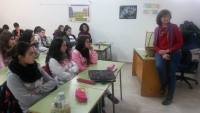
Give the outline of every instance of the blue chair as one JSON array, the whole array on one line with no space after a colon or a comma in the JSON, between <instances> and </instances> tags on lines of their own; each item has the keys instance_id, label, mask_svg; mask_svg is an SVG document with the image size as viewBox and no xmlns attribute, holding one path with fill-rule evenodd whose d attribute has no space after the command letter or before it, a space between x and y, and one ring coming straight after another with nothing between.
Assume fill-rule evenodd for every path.
<instances>
[{"instance_id":1,"label":"blue chair","mask_svg":"<svg viewBox=\"0 0 200 113\"><path fill-rule=\"evenodd\" d=\"M198 62L192 62L191 59L191 55L192 57L190 50L194 49L199 48L199 47L196 42L197 38L198 37L194 34L191 34L187 40L187 42L184 42L183 46L181 48L181 57L180 62L177 69L178 70L176 71L181 73L181 75L176 75L176 80L179 80L184 81L188 84L190 89L193 89L192 85L188 82L188 80L193 81L196 83L194 84L199 84L197 80L187 77L184 76L185 73L194 74L195 74L196 71L198 66Z\"/></svg>"}]
</instances>

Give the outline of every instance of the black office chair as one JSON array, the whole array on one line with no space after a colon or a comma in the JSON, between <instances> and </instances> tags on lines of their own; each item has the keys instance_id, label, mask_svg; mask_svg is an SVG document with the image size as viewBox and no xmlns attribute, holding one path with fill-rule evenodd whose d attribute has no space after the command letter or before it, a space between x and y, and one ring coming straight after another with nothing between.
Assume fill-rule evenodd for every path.
<instances>
[{"instance_id":1,"label":"black office chair","mask_svg":"<svg viewBox=\"0 0 200 113\"><path fill-rule=\"evenodd\" d=\"M198 66L198 62L192 62L191 59L191 54L190 50L181 50L181 59L177 69L177 72L180 72L181 75L179 76L180 75L176 75L176 80L179 80L184 81L188 84L190 89L193 89L192 85L188 82L188 80L193 81L194 81L197 86L199 84L197 80L184 76L185 73L194 74L195 74L196 71Z\"/></svg>"},{"instance_id":2,"label":"black office chair","mask_svg":"<svg viewBox=\"0 0 200 113\"><path fill-rule=\"evenodd\" d=\"M188 80L193 81L197 84L198 84L198 81L194 79L187 77L184 76L185 73L194 74L195 74L196 71L198 66L198 62L192 62L191 59L192 61L192 56L190 50L198 48L200 48L200 46L198 44L198 36L199 32L196 32L188 30L185 30L181 31L183 38L184 43L182 47L181 48L181 59L177 69L177 72L180 72L181 74L180 76L176 76L177 79L175 80L179 80L184 81L188 84L190 89L194 89L193 88L189 82L188 81Z\"/></svg>"}]
</instances>

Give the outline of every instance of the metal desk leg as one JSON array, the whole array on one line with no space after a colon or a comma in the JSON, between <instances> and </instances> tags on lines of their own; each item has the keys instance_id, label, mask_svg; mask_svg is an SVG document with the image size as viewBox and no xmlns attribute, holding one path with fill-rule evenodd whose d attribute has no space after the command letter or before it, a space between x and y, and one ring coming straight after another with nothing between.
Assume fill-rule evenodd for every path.
<instances>
[{"instance_id":1,"label":"metal desk leg","mask_svg":"<svg viewBox=\"0 0 200 113\"><path fill-rule=\"evenodd\" d=\"M102 113L102 96L97 104L98 104L98 113Z\"/></svg>"},{"instance_id":2,"label":"metal desk leg","mask_svg":"<svg viewBox=\"0 0 200 113\"><path fill-rule=\"evenodd\" d=\"M122 101L122 88L121 75L121 70L119 71L120 75L120 89L121 99Z\"/></svg>"},{"instance_id":3,"label":"metal desk leg","mask_svg":"<svg viewBox=\"0 0 200 113\"><path fill-rule=\"evenodd\" d=\"M105 60L107 60L107 49L105 52Z\"/></svg>"},{"instance_id":4,"label":"metal desk leg","mask_svg":"<svg viewBox=\"0 0 200 113\"><path fill-rule=\"evenodd\" d=\"M110 46L110 59L112 62L112 55L111 48L111 44Z\"/></svg>"},{"instance_id":5,"label":"metal desk leg","mask_svg":"<svg viewBox=\"0 0 200 113\"><path fill-rule=\"evenodd\" d=\"M113 103L113 113L115 113L115 106L114 93L114 82L112 82L112 91Z\"/></svg>"}]
</instances>

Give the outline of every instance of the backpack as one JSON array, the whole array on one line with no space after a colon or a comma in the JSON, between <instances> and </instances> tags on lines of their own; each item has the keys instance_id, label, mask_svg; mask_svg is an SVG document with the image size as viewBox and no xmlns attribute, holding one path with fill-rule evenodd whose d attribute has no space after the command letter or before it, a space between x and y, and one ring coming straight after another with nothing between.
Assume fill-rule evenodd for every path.
<instances>
[{"instance_id":1,"label":"backpack","mask_svg":"<svg viewBox=\"0 0 200 113\"><path fill-rule=\"evenodd\" d=\"M18 99L17 101L14 96L11 92L7 86L7 82L5 81L0 87L0 113L22 113L22 111L18 103Z\"/></svg>"}]
</instances>

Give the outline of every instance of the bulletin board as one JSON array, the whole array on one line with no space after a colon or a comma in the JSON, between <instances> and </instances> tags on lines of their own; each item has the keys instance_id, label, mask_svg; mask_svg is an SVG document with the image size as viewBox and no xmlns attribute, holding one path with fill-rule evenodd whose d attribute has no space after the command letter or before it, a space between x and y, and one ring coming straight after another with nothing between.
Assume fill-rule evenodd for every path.
<instances>
[{"instance_id":1,"label":"bulletin board","mask_svg":"<svg viewBox=\"0 0 200 113\"><path fill-rule=\"evenodd\" d=\"M90 22L90 6L85 4L73 4L69 5L69 22Z\"/></svg>"}]
</instances>

